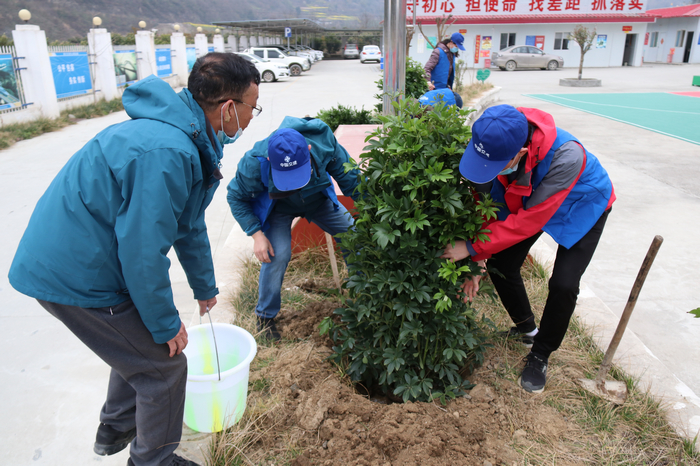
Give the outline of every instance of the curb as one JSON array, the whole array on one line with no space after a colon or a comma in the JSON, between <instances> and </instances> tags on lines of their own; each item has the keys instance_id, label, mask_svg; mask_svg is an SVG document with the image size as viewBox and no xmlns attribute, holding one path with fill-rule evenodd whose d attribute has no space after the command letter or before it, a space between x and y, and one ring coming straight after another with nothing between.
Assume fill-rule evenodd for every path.
<instances>
[{"instance_id":1,"label":"curb","mask_svg":"<svg viewBox=\"0 0 700 466\"><path fill-rule=\"evenodd\" d=\"M501 89L501 87L496 86L485 93L465 104L463 107L476 110L470 114L466 122L470 125L479 118L485 110L496 102L500 100L499 94Z\"/></svg>"},{"instance_id":2,"label":"curb","mask_svg":"<svg viewBox=\"0 0 700 466\"><path fill-rule=\"evenodd\" d=\"M637 379L637 389L648 392L657 401L661 403L666 419L679 435L690 440L695 440L696 448L700 447L700 397L689 387L676 377L674 373L654 355L628 326L613 359L613 363L629 375ZM601 351L606 351L619 322L619 317L582 281L576 307L575 314L590 332ZM531 254L544 266L551 271L556 255L555 249L548 243L555 245L554 241L546 234L541 236L531 250Z\"/></svg>"}]
</instances>

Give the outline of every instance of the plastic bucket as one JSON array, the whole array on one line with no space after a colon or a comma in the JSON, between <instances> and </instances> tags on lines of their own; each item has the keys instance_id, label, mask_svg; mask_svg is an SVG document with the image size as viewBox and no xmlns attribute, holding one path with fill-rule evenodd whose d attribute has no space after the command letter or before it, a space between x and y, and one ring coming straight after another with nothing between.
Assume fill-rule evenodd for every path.
<instances>
[{"instance_id":1,"label":"plastic bucket","mask_svg":"<svg viewBox=\"0 0 700 466\"><path fill-rule=\"evenodd\" d=\"M188 370L184 419L185 424L194 431L210 433L221 431L234 425L243 415L246 405L250 364L257 351L257 345L251 334L239 327L229 324L213 323L221 372L221 381L217 369L217 360L211 326L207 323L188 328L188 344L184 351L188 360Z\"/></svg>"}]
</instances>

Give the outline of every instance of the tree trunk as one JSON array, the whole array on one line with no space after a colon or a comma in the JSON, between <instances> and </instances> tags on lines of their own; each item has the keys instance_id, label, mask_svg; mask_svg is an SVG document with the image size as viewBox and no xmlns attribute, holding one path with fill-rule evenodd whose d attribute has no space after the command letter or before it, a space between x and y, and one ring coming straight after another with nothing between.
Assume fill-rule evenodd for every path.
<instances>
[{"instance_id":1,"label":"tree trunk","mask_svg":"<svg viewBox=\"0 0 700 466\"><path fill-rule=\"evenodd\" d=\"M582 53L581 55L579 67L578 72L578 80L581 80L582 78L582 71L584 59L584 54Z\"/></svg>"}]
</instances>

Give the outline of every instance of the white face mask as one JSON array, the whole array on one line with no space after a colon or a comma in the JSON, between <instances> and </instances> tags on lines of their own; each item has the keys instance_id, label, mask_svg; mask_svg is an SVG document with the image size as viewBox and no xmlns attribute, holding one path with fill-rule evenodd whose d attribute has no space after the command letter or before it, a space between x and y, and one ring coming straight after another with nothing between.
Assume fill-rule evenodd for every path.
<instances>
[{"instance_id":1,"label":"white face mask","mask_svg":"<svg viewBox=\"0 0 700 466\"><path fill-rule=\"evenodd\" d=\"M232 137L228 136L223 129L223 117L224 105L222 105L220 115L220 120L222 129L217 132L217 137L219 141L222 145L231 144L235 142L239 138L242 133L242 129L240 126L237 114L237 110L234 102L233 106L237 124L238 128L236 134Z\"/></svg>"}]
</instances>

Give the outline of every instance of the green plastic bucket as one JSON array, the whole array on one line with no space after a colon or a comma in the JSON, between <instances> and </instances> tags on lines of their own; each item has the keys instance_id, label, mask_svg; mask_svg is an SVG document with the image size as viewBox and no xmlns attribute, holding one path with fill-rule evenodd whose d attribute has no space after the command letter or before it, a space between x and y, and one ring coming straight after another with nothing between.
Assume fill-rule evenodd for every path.
<instances>
[{"instance_id":1,"label":"green plastic bucket","mask_svg":"<svg viewBox=\"0 0 700 466\"><path fill-rule=\"evenodd\" d=\"M251 334L242 328L229 324L213 323L215 341L218 348L218 358L220 366L220 381L217 366L217 355L211 325L203 324L188 328L188 344L184 351L188 360L188 370L184 419L185 424L192 430L209 433L222 431L238 422L245 411L249 376L249 367L257 351L257 345Z\"/></svg>"}]
</instances>

